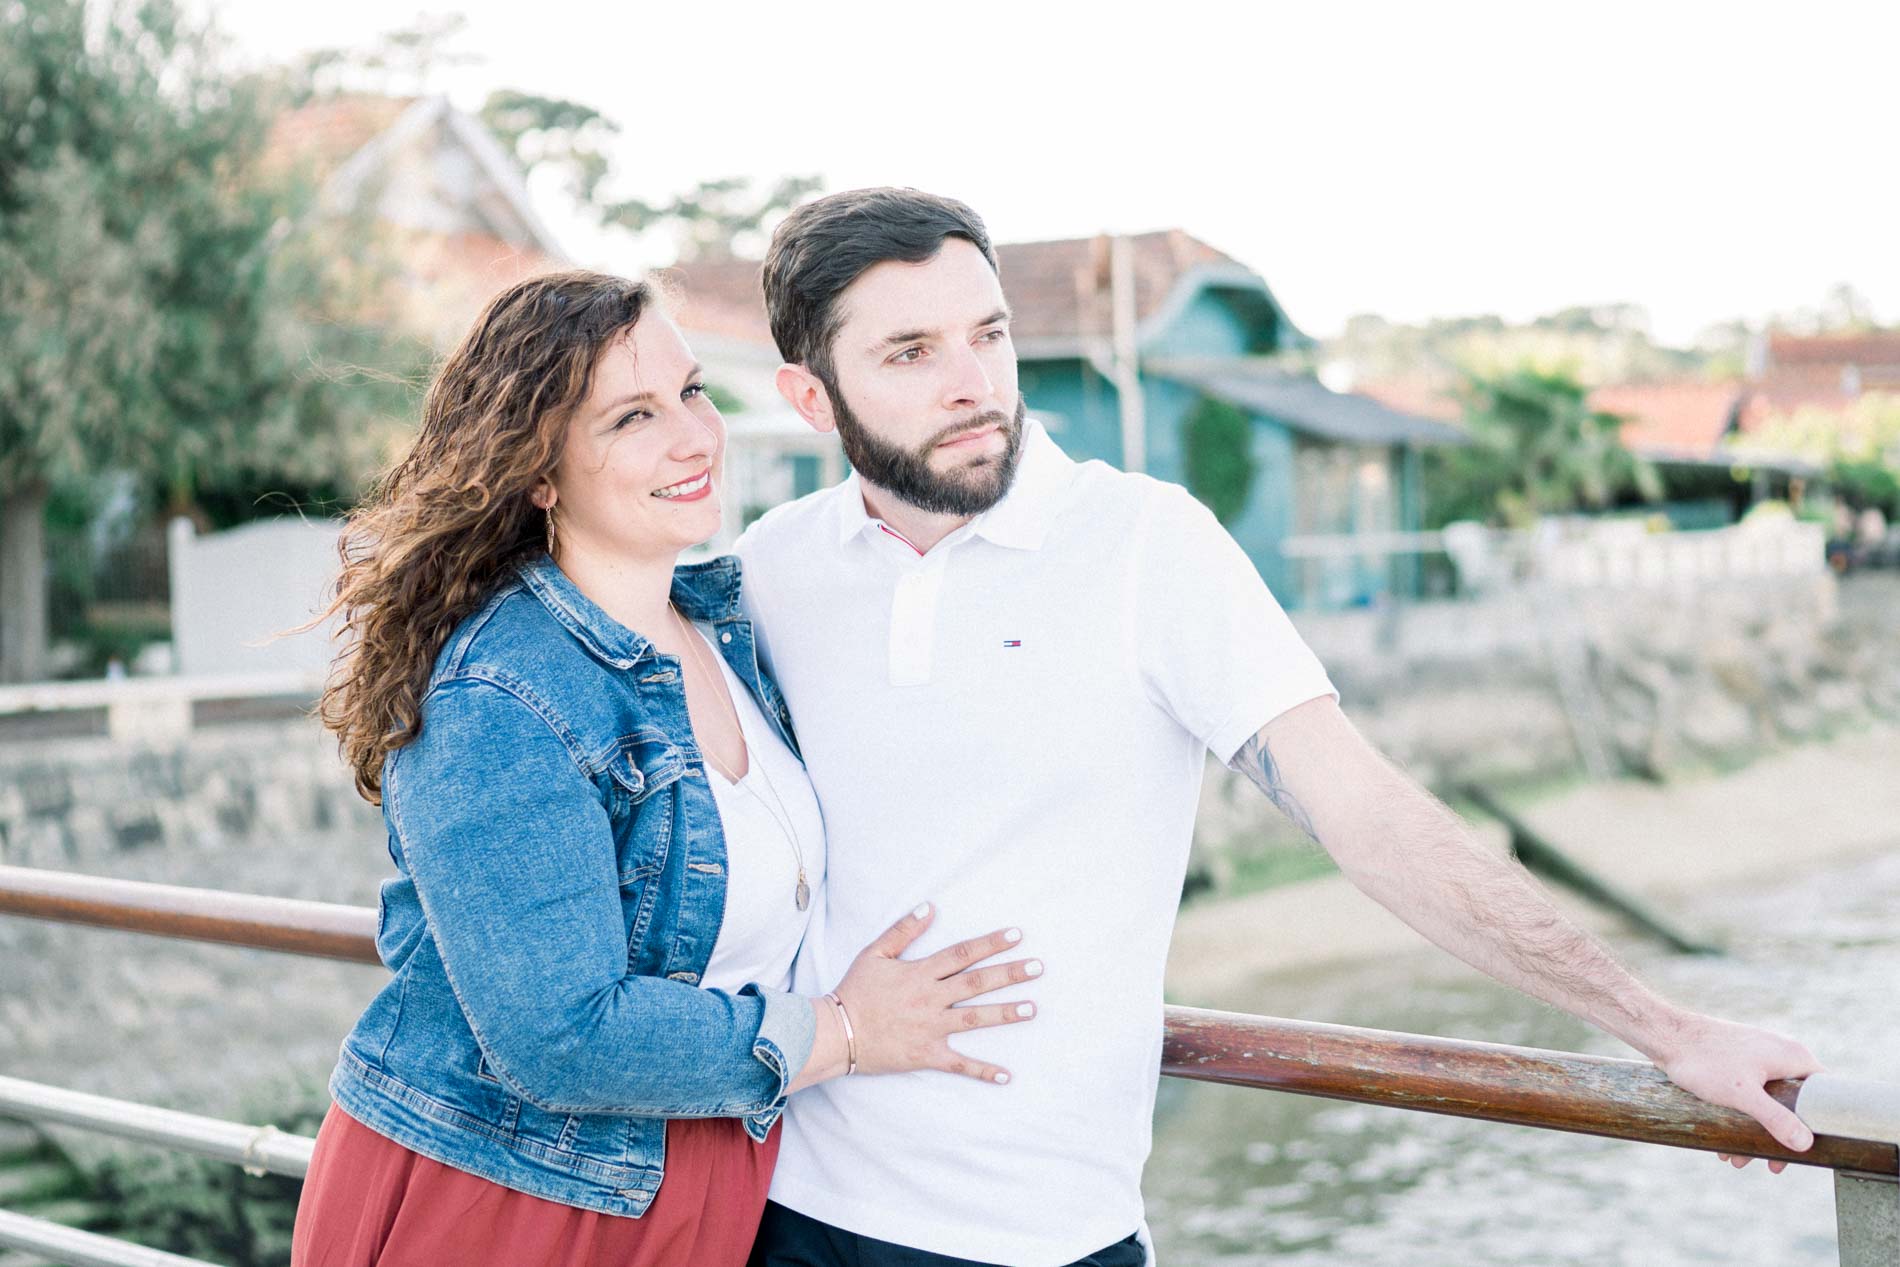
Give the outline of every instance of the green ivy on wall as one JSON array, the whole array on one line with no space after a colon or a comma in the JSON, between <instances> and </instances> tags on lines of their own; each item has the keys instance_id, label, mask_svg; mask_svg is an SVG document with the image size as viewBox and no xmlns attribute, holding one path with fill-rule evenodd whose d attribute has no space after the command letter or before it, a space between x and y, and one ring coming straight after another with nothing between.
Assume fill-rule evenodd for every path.
<instances>
[{"instance_id":1,"label":"green ivy on wall","mask_svg":"<svg viewBox=\"0 0 1900 1267\"><path fill-rule=\"evenodd\" d=\"M1203 396L1183 421L1182 432L1186 487L1209 508L1223 525L1231 522L1248 504L1257 470L1252 453L1251 419L1243 410L1225 401Z\"/></svg>"}]
</instances>

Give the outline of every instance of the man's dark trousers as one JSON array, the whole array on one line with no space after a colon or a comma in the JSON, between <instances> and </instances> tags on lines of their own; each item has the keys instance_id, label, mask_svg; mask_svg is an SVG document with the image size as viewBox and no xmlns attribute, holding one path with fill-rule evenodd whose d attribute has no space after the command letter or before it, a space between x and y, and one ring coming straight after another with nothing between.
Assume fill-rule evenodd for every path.
<instances>
[{"instance_id":1,"label":"man's dark trousers","mask_svg":"<svg viewBox=\"0 0 1900 1267\"><path fill-rule=\"evenodd\" d=\"M748 1267L997 1267L976 1261L940 1255L844 1231L772 1202L768 1202ZM1143 1267L1147 1257L1135 1233L1125 1239L1077 1261L1072 1267Z\"/></svg>"}]
</instances>

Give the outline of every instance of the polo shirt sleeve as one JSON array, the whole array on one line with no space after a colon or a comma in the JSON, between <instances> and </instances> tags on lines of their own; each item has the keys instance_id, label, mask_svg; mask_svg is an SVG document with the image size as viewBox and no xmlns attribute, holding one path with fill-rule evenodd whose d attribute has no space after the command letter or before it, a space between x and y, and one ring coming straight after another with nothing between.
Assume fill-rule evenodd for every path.
<instances>
[{"instance_id":1,"label":"polo shirt sleeve","mask_svg":"<svg viewBox=\"0 0 1900 1267\"><path fill-rule=\"evenodd\" d=\"M1306 645L1248 557L1207 508L1178 485L1158 483L1145 502L1137 529L1129 587L1137 669L1147 696L1225 762L1263 726L1296 705L1337 692L1317 657Z\"/></svg>"}]
</instances>

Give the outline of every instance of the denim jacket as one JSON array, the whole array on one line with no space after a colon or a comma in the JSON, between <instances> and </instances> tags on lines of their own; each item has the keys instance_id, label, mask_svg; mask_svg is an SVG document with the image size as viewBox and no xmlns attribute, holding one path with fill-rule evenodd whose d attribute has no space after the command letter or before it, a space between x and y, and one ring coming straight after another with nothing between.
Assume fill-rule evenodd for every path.
<instances>
[{"instance_id":1,"label":"denim jacket","mask_svg":"<svg viewBox=\"0 0 1900 1267\"><path fill-rule=\"evenodd\" d=\"M454 631L437 659L422 705L420 736L385 759L382 805L397 875L382 885L378 953L394 974L345 1040L330 1089L338 1106L371 1129L425 1156L523 1192L593 1211L638 1217L662 1182L667 1118L740 1117L753 1140L764 1140L813 1044L814 1016L807 1000L750 984L737 992L699 988L724 916L726 848L713 794L690 728L680 664L608 616L540 555ZM724 558L675 570L671 598L688 618L712 623L718 649L795 752L786 706L757 661L750 624L739 615L739 562Z\"/></svg>"}]
</instances>

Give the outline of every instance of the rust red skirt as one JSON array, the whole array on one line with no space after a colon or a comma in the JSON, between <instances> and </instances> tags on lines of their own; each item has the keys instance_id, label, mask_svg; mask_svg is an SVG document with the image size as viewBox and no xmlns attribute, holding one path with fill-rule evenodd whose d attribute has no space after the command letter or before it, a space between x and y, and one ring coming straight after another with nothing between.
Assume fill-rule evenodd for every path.
<instances>
[{"instance_id":1,"label":"rust red skirt","mask_svg":"<svg viewBox=\"0 0 1900 1267\"><path fill-rule=\"evenodd\" d=\"M655 1267L687 1263L699 1267L744 1267L764 1208L779 1144L776 1126L763 1145L752 1142L737 1119L681 1119L668 1122L665 1177L648 1211L639 1220L584 1210L518 1192L424 1157L370 1130L332 1104L319 1132L309 1173L303 1186L293 1238L292 1267L480 1267Z\"/></svg>"}]
</instances>

